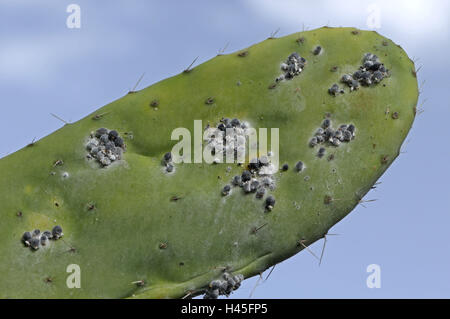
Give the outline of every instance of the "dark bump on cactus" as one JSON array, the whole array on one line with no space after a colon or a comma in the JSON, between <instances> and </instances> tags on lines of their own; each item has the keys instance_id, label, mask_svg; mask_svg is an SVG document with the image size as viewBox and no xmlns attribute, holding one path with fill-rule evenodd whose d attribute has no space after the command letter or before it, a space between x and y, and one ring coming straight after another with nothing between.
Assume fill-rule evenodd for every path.
<instances>
[{"instance_id":1,"label":"dark bump on cactus","mask_svg":"<svg viewBox=\"0 0 450 319\"><path fill-rule=\"evenodd\" d=\"M344 92L344 90L340 88L338 84L334 83L336 84L334 84L328 89L328 93L334 97L336 97L339 93L343 94Z\"/></svg>"},{"instance_id":2,"label":"dark bump on cactus","mask_svg":"<svg viewBox=\"0 0 450 319\"><path fill-rule=\"evenodd\" d=\"M322 53L323 52L322 47L318 45L318 46L315 47L313 51L313 54L317 56L318 55Z\"/></svg>"},{"instance_id":3,"label":"dark bump on cactus","mask_svg":"<svg viewBox=\"0 0 450 319\"><path fill-rule=\"evenodd\" d=\"M32 238L30 241L30 247L35 250L38 250L40 247L40 242L39 238Z\"/></svg>"},{"instance_id":4,"label":"dark bump on cactus","mask_svg":"<svg viewBox=\"0 0 450 319\"><path fill-rule=\"evenodd\" d=\"M306 41L305 37L300 37L296 39L296 41L298 44L302 44Z\"/></svg>"},{"instance_id":5,"label":"dark bump on cactus","mask_svg":"<svg viewBox=\"0 0 450 319\"><path fill-rule=\"evenodd\" d=\"M325 155L326 149L323 147L321 147L318 152L317 155L320 159L321 158Z\"/></svg>"},{"instance_id":6,"label":"dark bump on cactus","mask_svg":"<svg viewBox=\"0 0 450 319\"><path fill-rule=\"evenodd\" d=\"M62 227L58 225L57 225L53 227L52 232L52 238L57 239L61 238L64 234L63 233Z\"/></svg>"},{"instance_id":7,"label":"dark bump on cactus","mask_svg":"<svg viewBox=\"0 0 450 319\"><path fill-rule=\"evenodd\" d=\"M239 57L244 57L248 56L249 52L246 50L244 51L242 51L237 54Z\"/></svg>"},{"instance_id":8,"label":"dark bump on cactus","mask_svg":"<svg viewBox=\"0 0 450 319\"><path fill-rule=\"evenodd\" d=\"M275 205L276 200L275 199L272 195L271 195L267 197L265 203L265 207L268 211L272 211Z\"/></svg>"},{"instance_id":9,"label":"dark bump on cactus","mask_svg":"<svg viewBox=\"0 0 450 319\"><path fill-rule=\"evenodd\" d=\"M43 234L40 238L40 243L42 246L46 246L46 245L48 241L48 237L44 235Z\"/></svg>"},{"instance_id":10,"label":"dark bump on cactus","mask_svg":"<svg viewBox=\"0 0 450 319\"><path fill-rule=\"evenodd\" d=\"M264 197L266 191L264 187L259 187L256 192L256 198L260 199Z\"/></svg>"},{"instance_id":11,"label":"dark bump on cactus","mask_svg":"<svg viewBox=\"0 0 450 319\"><path fill-rule=\"evenodd\" d=\"M214 103L215 101L216 100L212 97L208 97L205 101L205 104L210 105Z\"/></svg>"},{"instance_id":12,"label":"dark bump on cactus","mask_svg":"<svg viewBox=\"0 0 450 319\"><path fill-rule=\"evenodd\" d=\"M41 234L45 236L49 239L52 239L53 237L52 231L51 233L49 230L47 230L45 231Z\"/></svg>"},{"instance_id":13,"label":"dark bump on cactus","mask_svg":"<svg viewBox=\"0 0 450 319\"><path fill-rule=\"evenodd\" d=\"M301 172L304 168L304 163L302 161L298 161L295 166L295 168L297 172Z\"/></svg>"},{"instance_id":14,"label":"dark bump on cactus","mask_svg":"<svg viewBox=\"0 0 450 319\"><path fill-rule=\"evenodd\" d=\"M22 239L23 243L27 246L30 246L30 241L32 238L32 234L28 231L23 234Z\"/></svg>"},{"instance_id":15,"label":"dark bump on cactus","mask_svg":"<svg viewBox=\"0 0 450 319\"><path fill-rule=\"evenodd\" d=\"M225 185L222 190L222 195L225 196L229 195L231 191L231 186L229 185Z\"/></svg>"},{"instance_id":16,"label":"dark bump on cactus","mask_svg":"<svg viewBox=\"0 0 450 319\"><path fill-rule=\"evenodd\" d=\"M242 177L238 175L237 175L233 177L232 184L235 186L242 186Z\"/></svg>"},{"instance_id":17,"label":"dark bump on cactus","mask_svg":"<svg viewBox=\"0 0 450 319\"><path fill-rule=\"evenodd\" d=\"M156 100L153 100L150 102L150 106L154 108L158 107L159 105L159 101L155 99Z\"/></svg>"}]
</instances>

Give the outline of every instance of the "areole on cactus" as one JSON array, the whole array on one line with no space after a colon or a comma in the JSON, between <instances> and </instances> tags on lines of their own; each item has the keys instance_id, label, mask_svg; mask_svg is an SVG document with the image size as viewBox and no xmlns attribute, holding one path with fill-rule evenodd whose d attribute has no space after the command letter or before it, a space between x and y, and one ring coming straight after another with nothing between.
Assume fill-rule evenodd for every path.
<instances>
[{"instance_id":1,"label":"areole on cactus","mask_svg":"<svg viewBox=\"0 0 450 319\"><path fill-rule=\"evenodd\" d=\"M210 298L230 294L246 278L256 275L295 254L327 234L328 230L354 208L398 155L400 147L413 123L418 95L414 64L401 47L375 32L325 27L277 38L271 38L238 52L220 55L200 65L108 104L80 121L65 126L52 134L0 160L0 193L2 197L0 232L0 298L181 298L203 294ZM279 171L270 171L270 149L262 150L256 162L234 163L175 163L172 147L178 142L171 139L171 132L180 126L194 132L194 120L200 120L223 132L230 129L238 141L249 128L279 128ZM67 265L78 264L81 270L81 289L69 289L66 283ZM212 155L240 152L239 145L225 146ZM217 136L211 136L204 144L217 145Z\"/></svg>"}]
</instances>

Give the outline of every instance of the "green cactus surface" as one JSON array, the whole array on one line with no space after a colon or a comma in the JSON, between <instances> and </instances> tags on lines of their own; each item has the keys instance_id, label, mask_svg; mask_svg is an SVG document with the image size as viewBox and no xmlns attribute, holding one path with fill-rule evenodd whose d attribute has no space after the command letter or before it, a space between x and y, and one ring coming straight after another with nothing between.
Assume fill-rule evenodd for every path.
<instances>
[{"instance_id":1,"label":"green cactus surface","mask_svg":"<svg viewBox=\"0 0 450 319\"><path fill-rule=\"evenodd\" d=\"M400 147L413 123L418 95L418 88L414 64L400 46L375 32L346 28L323 27L278 38L271 38L237 52L217 56L202 64L136 92L131 92L75 123L66 125L53 133L0 160L0 298L173 298L190 297L205 293L212 281L223 277L224 272L249 278L294 255L321 238L354 208L399 154ZM233 185L225 197L221 190L237 175L241 175L248 165L193 163L175 164L175 172L167 173L160 160L179 141L171 140L171 132L180 126L194 132L194 119L215 127L222 118L237 118L248 123L254 128L268 128L270 146L270 128L279 128L279 164L287 163L290 167L273 175L276 186L260 199ZM86 143L91 133L102 127L119 132L127 147L121 158L105 168L92 159L87 159ZM380 82L354 89L340 80L344 74L353 74L362 64L366 53L375 53L388 71ZM342 124L354 124L356 136L338 146L325 142L313 147L310 141L325 119L329 119L334 130ZM21 236L27 231L52 229L56 224L62 227L64 235L35 250L25 245ZM302 72L291 79L275 81L283 73L280 66L294 51L307 60ZM68 277L67 265L78 264L81 271L81 288L68 288L66 281ZM268 195L277 200L272 210L265 208ZM299 160L304 164L300 172L294 167ZM334 83L340 87L336 94L330 91Z\"/></svg>"}]
</instances>

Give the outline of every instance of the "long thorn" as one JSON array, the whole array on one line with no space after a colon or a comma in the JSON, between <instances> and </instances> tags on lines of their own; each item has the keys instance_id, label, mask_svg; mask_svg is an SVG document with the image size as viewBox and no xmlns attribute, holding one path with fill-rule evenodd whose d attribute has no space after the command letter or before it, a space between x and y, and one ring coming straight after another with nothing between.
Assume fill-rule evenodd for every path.
<instances>
[{"instance_id":1,"label":"long thorn","mask_svg":"<svg viewBox=\"0 0 450 319\"><path fill-rule=\"evenodd\" d=\"M34 145L36 140L36 137L34 137L31 143L28 144L27 147L30 147Z\"/></svg>"},{"instance_id":2,"label":"long thorn","mask_svg":"<svg viewBox=\"0 0 450 319\"><path fill-rule=\"evenodd\" d=\"M259 283L262 278L261 272L259 275L260 276L256 282L249 296L249 299L251 299L253 294L254 293L256 289L259 284Z\"/></svg>"},{"instance_id":3,"label":"long thorn","mask_svg":"<svg viewBox=\"0 0 450 319\"><path fill-rule=\"evenodd\" d=\"M145 71L138 80L135 85L131 91L131 92L135 92L136 87L137 87L144 76L145 75Z\"/></svg>"},{"instance_id":4,"label":"long thorn","mask_svg":"<svg viewBox=\"0 0 450 319\"><path fill-rule=\"evenodd\" d=\"M325 234L324 237L324 243L323 245L321 254L319 262L319 267L320 267L324 253L327 241L327 234Z\"/></svg>"},{"instance_id":5,"label":"long thorn","mask_svg":"<svg viewBox=\"0 0 450 319\"><path fill-rule=\"evenodd\" d=\"M377 201L379 199L375 199L365 200L362 199L358 202L360 203L364 203Z\"/></svg>"},{"instance_id":6,"label":"long thorn","mask_svg":"<svg viewBox=\"0 0 450 319\"><path fill-rule=\"evenodd\" d=\"M229 44L229 42L227 42L225 46L223 46L225 47L219 50L218 55L222 55L228 46Z\"/></svg>"},{"instance_id":7,"label":"long thorn","mask_svg":"<svg viewBox=\"0 0 450 319\"><path fill-rule=\"evenodd\" d=\"M376 189L378 185L382 183L383 182L377 182L370 188L372 189Z\"/></svg>"},{"instance_id":8,"label":"long thorn","mask_svg":"<svg viewBox=\"0 0 450 319\"><path fill-rule=\"evenodd\" d=\"M333 233L326 233L323 238L324 238L324 243L323 245L321 254L319 262L319 267L320 267L324 254L325 249L327 241L327 236L337 236L341 234Z\"/></svg>"},{"instance_id":9,"label":"long thorn","mask_svg":"<svg viewBox=\"0 0 450 319\"><path fill-rule=\"evenodd\" d=\"M269 223L266 223L258 227L252 229L252 233L255 234L261 229L267 225Z\"/></svg>"},{"instance_id":10,"label":"long thorn","mask_svg":"<svg viewBox=\"0 0 450 319\"><path fill-rule=\"evenodd\" d=\"M56 115L52 113L50 113L52 116L66 124L70 124L68 122Z\"/></svg>"},{"instance_id":11,"label":"long thorn","mask_svg":"<svg viewBox=\"0 0 450 319\"><path fill-rule=\"evenodd\" d=\"M302 242L305 240L300 240L298 243L304 247L309 253L317 259L320 260L318 256L317 258L317 255L313 254L315 253L311 251L308 246L307 246Z\"/></svg>"},{"instance_id":12,"label":"long thorn","mask_svg":"<svg viewBox=\"0 0 450 319\"><path fill-rule=\"evenodd\" d=\"M420 86L420 90L422 90L422 89L426 83L426 79L425 79L421 82Z\"/></svg>"},{"instance_id":13,"label":"long thorn","mask_svg":"<svg viewBox=\"0 0 450 319\"><path fill-rule=\"evenodd\" d=\"M379 200L377 199L365 200L361 199L358 204L359 204L365 208L368 208L362 203L373 202Z\"/></svg>"},{"instance_id":14,"label":"long thorn","mask_svg":"<svg viewBox=\"0 0 450 319\"><path fill-rule=\"evenodd\" d=\"M63 239L65 238L59 238L59 240L60 240L71 249L68 251L72 251L76 249L75 248L69 244Z\"/></svg>"},{"instance_id":15,"label":"long thorn","mask_svg":"<svg viewBox=\"0 0 450 319\"><path fill-rule=\"evenodd\" d=\"M106 113L97 114L91 118L94 120L98 120L102 118L106 115L110 113L111 112L104 112Z\"/></svg>"},{"instance_id":16,"label":"long thorn","mask_svg":"<svg viewBox=\"0 0 450 319\"><path fill-rule=\"evenodd\" d=\"M422 101L421 105L420 106L420 107L424 107L423 106L427 100L427 98L424 98Z\"/></svg>"},{"instance_id":17,"label":"long thorn","mask_svg":"<svg viewBox=\"0 0 450 319\"><path fill-rule=\"evenodd\" d=\"M191 295L192 295L192 293L190 290L186 295L181 298L181 299L185 299Z\"/></svg>"},{"instance_id":18,"label":"long thorn","mask_svg":"<svg viewBox=\"0 0 450 319\"><path fill-rule=\"evenodd\" d=\"M271 32L269 39L273 39L278 32L279 32L280 28L275 29L277 30Z\"/></svg>"},{"instance_id":19,"label":"long thorn","mask_svg":"<svg viewBox=\"0 0 450 319\"><path fill-rule=\"evenodd\" d=\"M419 89L419 95L422 95L424 85L425 85L426 80L424 79L419 86L418 91Z\"/></svg>"},{"instance_id":20,"label":"long thorn","mask_svg":"<svg viewBox=\"0 0 450 319\"><path fill-rule=\"evenodd\" d=\"M264 280L264 282L268 280L268 279L272 273L276 265L276 263L271 269L269 273Z\"/></svg>"}]
</instances>

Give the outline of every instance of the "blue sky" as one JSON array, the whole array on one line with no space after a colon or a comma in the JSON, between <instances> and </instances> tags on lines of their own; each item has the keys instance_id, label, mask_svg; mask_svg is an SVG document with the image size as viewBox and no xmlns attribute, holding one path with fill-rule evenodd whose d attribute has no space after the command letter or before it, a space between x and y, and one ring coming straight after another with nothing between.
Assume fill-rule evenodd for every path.
<instances>
[{"instance_id":1,"label":"blue sky","mask_svg":"<svg viewBox=\"0 0 450 319\"><path fill-rule=\"evenodd\" d=\"M268 281L262 282L254 289L257 278L248 279L230 298L248 298L252 291L255 298L450 298L450 255L448 250L450 217L449 203L450 193L449 147L445 145L450 116L449 79L450 69L448 57L450 5L447 1L373 1L349 0L344 2L328 1L262 0L233 1L100 1L0 0L0 110L0 134L4 137L0 145L0 158L30 143L34 137L42 138L63 125L49 114L54 113L68 121L75 121L126 93L145 71L139 89L180 72L198 55L200 63L213 57L228 43L227 53L266 39L277 28L280 36L325 25L334 26L352 26L369 30L374 24L367 24L368 17L379 12L379 32L400 44L421 68L418 78L422 92L419 103L425 111L418 116L403 148L404 152L383 176L377 189L369 193L366 198L378 200L356 208L349 216L332 228L331 232L341 234L329 237L321 267L314 257L305 251L276 266ZM66 6L76 2L81 8L81 29L66 28ZM377 263L381 268L381 288L368 289L366 266ZM323 240L310 247L319 256Z\"/></svg>"}]
</instances>

